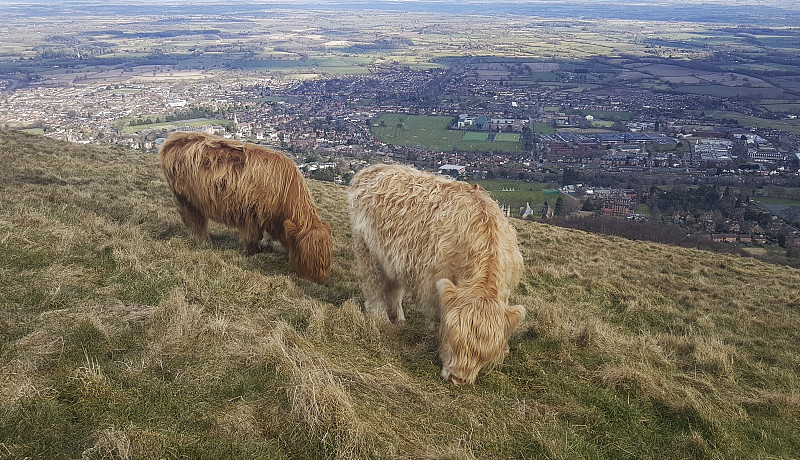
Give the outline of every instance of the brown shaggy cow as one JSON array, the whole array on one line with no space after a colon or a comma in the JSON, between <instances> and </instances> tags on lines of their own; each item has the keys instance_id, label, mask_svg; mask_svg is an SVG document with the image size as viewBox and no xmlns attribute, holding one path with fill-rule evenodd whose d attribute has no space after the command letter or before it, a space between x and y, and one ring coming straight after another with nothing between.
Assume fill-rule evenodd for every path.
<instances>
[{"instance_id":1,"label":"brown shaggy cow","mask_svg":"<svg viewBox=\"0 0 800 460\"><path fill-rule=\"evenodd\" d=\"M473 383L479 370L487 365L500 362L508 351L507 338L525 316L524 306L508 306L509 295L519 282L523 268L523 260L517 245L515 232L495 202L479 187L403 166L375 165L362 170L352 178L348 197L356 258L366 310L374 316L394 322L404 321L402 301L406 288L411 291L425 308L430 319L439 319L440 346L439 353L442 364L442 376L452 384Z\"/></svg>"},{"instance_id":2,"label":"brown shaggy cow","mask_svg":"<svg viewBox=\"0 0 800 460\"><path fill-rule=\"evenodd\" d=\"M258 244L265 232L280 242L288 252L291 266L299 276L317 282L325 282L332 260L331 228L328 222L321 221L306 184L296 165L282 153L259 146L201 133L176 132L169 136L161 149L162 168L182 219L190 234L199 241L209 241L207 222L208 218L238 229L243 245L243 251L249 255L259 251Z\"/></svg>"}]
</instances>

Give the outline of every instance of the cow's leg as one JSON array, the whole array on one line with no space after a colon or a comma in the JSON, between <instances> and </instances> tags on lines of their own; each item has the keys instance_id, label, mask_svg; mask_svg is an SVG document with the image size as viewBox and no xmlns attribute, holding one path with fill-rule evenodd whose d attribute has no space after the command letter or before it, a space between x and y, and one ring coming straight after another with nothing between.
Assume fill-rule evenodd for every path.
<instances>
[{"instance_id":1,"label":"cow's leg","mask_svg":"<svg viewBox=\"0 0 800 460\"><path fill-rule=\"evenodd\" d=\"M354 249L358 272L364 301L365 311L375 318L380 321L385 321L391 319L391 315L396 317L396 311L389 312L388 294L391 290L391 284L371 252L369 250L363 240L358 235L354 235Z\"/></svg>"},{"instance_id":2,"label":"cow's leg","mask_svg":"<svg viewBox=\"0 0 800 460\"><path fill-rule=\"evenodd\" d=\"M210 240L207 229L207 225L208 221L206 216L197 208L190 203L185 197L175 194L174 198L179 214L191 237L200 242L209 242Z\"/></svg>"},{"instance_id":3,"label":"cow's leg","mask_svg":"<svg viewBox=\"0 0 800 460\"><path fill-rule=\"evenodd\" d=\"M263 229L255 223L251 223L239 229L241 239L243 246L242 252L247 255L251 255L260 252L259 243L263 236Z\"/></svg>"},{"instance_id":4,"label":"cow's leg","mask_svg":"<svg viewBox=\"0 0 800 460\"><path fill-rule=\"evenodd\" d=\"M385 296L387 308L387 312L390 322L395 323L404 322L405 320L402 304L402 300L404 296L405 288L396 284L389 285L385 292Z\"/></svg>"}]
</instances>

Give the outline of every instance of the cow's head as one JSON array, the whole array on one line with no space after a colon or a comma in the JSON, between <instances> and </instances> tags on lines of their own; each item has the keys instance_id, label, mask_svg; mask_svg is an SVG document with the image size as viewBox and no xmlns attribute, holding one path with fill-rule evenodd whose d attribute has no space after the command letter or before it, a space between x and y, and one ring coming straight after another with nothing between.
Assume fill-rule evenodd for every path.
<instances>
[{"instance_id":1,"label":"cow's head","mask_svg":"<svg viewBox=\"0 0 800 460\"><path fill-rule=\"evenodd\" d=\"M323 283L327 280L333 257L333 249L331 237L331 225L327 222L318 221L307 228L300 228L293 222L287 219L284 223L285 239L288 243L289 260L293 270L301 277L319 283Z\"/></svg>"},{"instance_id":2,"label":"cow's head","mask_svg":"<svg viewBox=\"0 0 800 460\"><path fill-rule=\"evenodd\" d=\"M507 340L511 332L525 318L525 308L519 305L510 306L506 303L489 297L476 296L473 290L460 289L448 279L441 279L436 284L440 299L441 318L440 329L440 357L442 364L442 377L453 384L469 384L474 383L476 376L481 369L487 365L501 362L508 351Z\"/></svg>"}]
</instances>

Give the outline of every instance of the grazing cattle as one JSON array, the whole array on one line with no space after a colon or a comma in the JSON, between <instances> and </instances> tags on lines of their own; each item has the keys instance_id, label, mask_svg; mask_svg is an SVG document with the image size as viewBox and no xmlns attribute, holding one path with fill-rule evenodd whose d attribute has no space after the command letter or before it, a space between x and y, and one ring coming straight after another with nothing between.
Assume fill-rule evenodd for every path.
<instances>
[{"instance_id":1,"label":"grazing cattle","mask_svg":"<svg viewBox=\"0 0 800 460\"><path fill-rule=\"evenodd\" d=\"M321 221L306 184L296 165L282 153L259 146L201 133L177 132L169 136L161 149L162 168L182 219L191 236L201 241L209 241L207 223L209 218L238 230L245 254L258 253L258 245L265 232L286 247L292 268L299 276L317 282L325 282L332 260L331 228L328 222Z\"/></svg>"},{"instance_id":2,"label":"grazing cattle","mask_svg":"<svg viewBox=\"0 0 800 460\"><path fill-rule=\"evenodd\" d=\"M516 233L495 202L480 187L423 172L405 166L377 165L363 169L352 179L348 197L356 258L366 310L378 318L395 322L405 321L401 300L408 288L427 311L430 319L439 319L440 354L443 378L454 384L473 383L479 370L487 365L501 362L508 350L507 339L511 332L525 317L525 307L508 305L508 297L521 278L523 262L516 240Z\"/></svg>"}]
</instances>

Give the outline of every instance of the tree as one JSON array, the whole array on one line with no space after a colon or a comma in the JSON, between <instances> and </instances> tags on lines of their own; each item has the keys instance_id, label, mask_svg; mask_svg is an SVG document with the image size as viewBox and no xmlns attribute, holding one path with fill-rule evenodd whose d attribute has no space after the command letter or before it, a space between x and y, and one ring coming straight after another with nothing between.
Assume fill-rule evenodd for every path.
<instances>
[{"instance_id":1,"label":"tree","mask_svg":"<svg viewBox=\"0 0 800 460\"><path fill-rule=\"evenodd\" d=\"M336 175L336 171L331 168L318 168L310 173L309 178L322 181L333 182Z\"/></svg>"},{"instance_id":2,"label":"tree","mask_svg":"<svg viewBox=\"0 0 800 460\"><path fill-rule=\"evenodd\" d=\"M576 184L580 181L580 176L579 172L572 168L564 168L562 178L562 185L571 185Z\"/></svg>"},{"instance_id":3,"label":"tree","mask_svg":"<svg viewBox=\"0 0 800 460\"><path fill-rule=\"evenodd\" d=\"M524 145L524 151L533 151L535 144L535 136L533 130L526 126L522 131L522 141Z\"/></svg>"},{"instance_id":4,"label":"tree","mask_svg":"<svg viewBox=\"0 0 800 460\"><path fill-rule=\"evenodd\" d=\"M616 131L625 132L629 131L626 125L619 121L615 121L611 127L610 129Z\"/></svg>"},{"instance_id":5,"label":"tree","mask_svg":"<svg viewBox=\"0 0 800 460\"><path fill-rule=\"evenodd\" d=\"M554 207L554 214L557 216L561 216L563 212L564 204L564 202L563 197L559 196L556 201Z\"/></svg>"}]
</instances>

